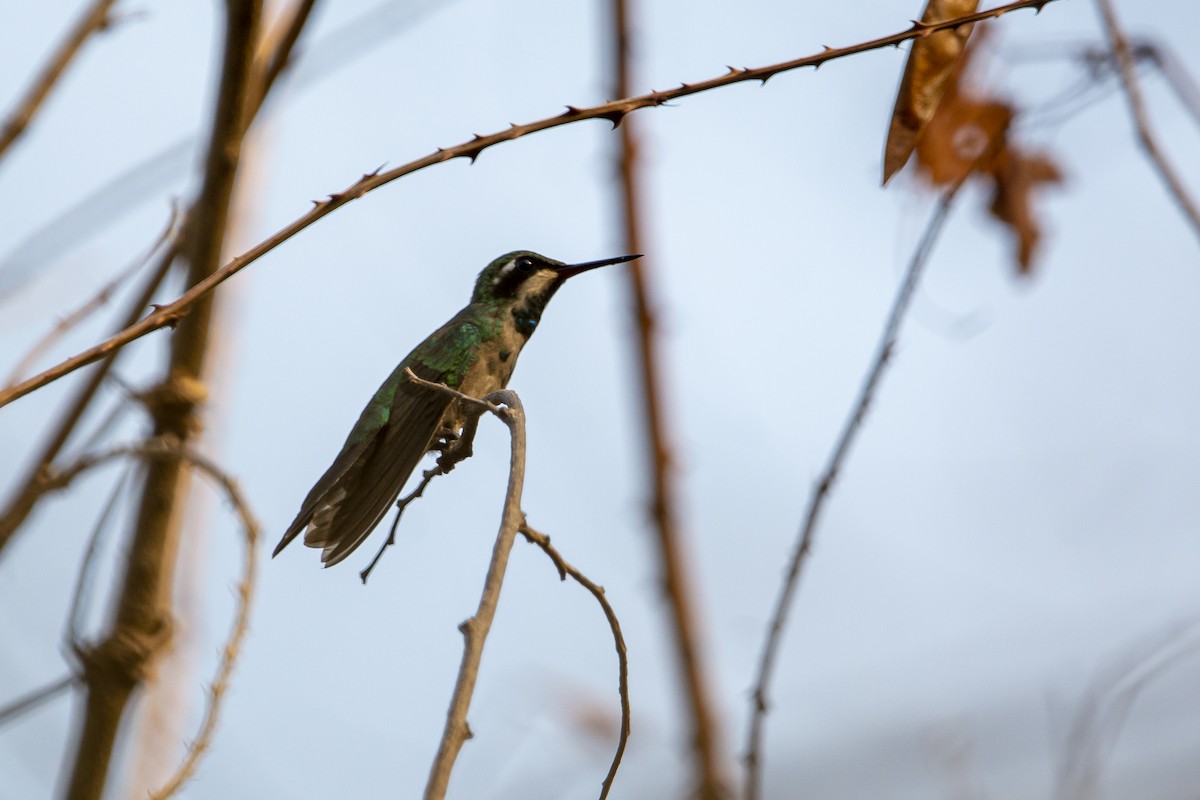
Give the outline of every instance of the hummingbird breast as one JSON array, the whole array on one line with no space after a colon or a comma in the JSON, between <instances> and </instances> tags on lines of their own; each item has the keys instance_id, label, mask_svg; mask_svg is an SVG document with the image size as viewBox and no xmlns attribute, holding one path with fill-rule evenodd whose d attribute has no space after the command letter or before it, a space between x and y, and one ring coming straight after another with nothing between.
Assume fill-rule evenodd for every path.
<instances>
[{"instance_id":1,"label":"hummingbird breast","mask_svg":"<svg viewBox=\"0 0 1200 800\"><path fill-rule=\"evenodd\" d=\"M476 398L482 398L493 392L506 388L515 367L518 355L529 337L522 330L516 315L510 313L494 320L495 326L492 330L492 336L488 336L478 345L477 356L466 371L457 389L463 393ZM441 430L458 432L466 421L461 402L455 400L443 415Z\"/></svg>"}]
</instances>

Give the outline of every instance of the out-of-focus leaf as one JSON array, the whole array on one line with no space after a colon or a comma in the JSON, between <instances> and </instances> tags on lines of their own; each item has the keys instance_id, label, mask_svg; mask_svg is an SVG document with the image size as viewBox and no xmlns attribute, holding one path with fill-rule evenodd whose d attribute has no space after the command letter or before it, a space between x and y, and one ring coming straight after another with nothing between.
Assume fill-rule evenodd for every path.
<instances>
[{"instance_id":1,"label":"out-of-focus leaf","mask_svg":"<svg viewBox=\"0 0 1200 800\"><path fill-rule=\"evenodd\" d=\"M1014 148L1005 148L993 164L994 190L989 209L992 215L1010 227L1018 239L1017 268L1019 275L1031 274L1035 250L1040 238L1041 231L1032 203L1032 194L1042 184L1062 183L1063 176L1056 163L1044 154L1023 152Z\"/></svg>"},{"instance_id":2,"label":"out-of-focus leaf","mask_svg":"<svg viewBox=\"0 0 1200 800\"><path fill-rule=\"evenodd\" d=\"M939 106L915 146L921 178L936 186L948 185L963 178L974 169L993 183L988 212L1011 229L1017 240L1016 268L1018 275L1030 275L1041 231L1032 201L1035 192L1041 185L1061 183L1063 176L1056 163L1047 155L1025 150L1010 137L1010 126L1018 111L1012 104L1002 99L971 90L964 77L985 38L977 35L949 74Z\"/></svg>"},{"instance_id":3,"label":"out-of-focus leaf","mask_svg":"<svg viewBox=\"0 0 1200 800\"><path fill-rule=\"evenodd\" d=\"M883 184L907 163L925 126L931 120L941 101L947 84L966 45L973 25L965 25L955 29L939 31L914 40L904 71L890 123L883 161ZM923 23L930 23L974 13L978 7L978 0L929 0L921 19Z\"/></svg>"}]
</instances>

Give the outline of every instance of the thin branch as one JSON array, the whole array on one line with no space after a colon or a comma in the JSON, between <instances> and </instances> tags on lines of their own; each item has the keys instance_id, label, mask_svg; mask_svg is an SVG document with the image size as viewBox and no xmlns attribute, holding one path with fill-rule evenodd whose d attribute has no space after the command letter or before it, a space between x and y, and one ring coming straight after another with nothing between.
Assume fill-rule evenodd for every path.
<instances>
[{"instance_id":1,"label":"thin branch","mask_svg":"<svg viewBox=\"0 0 1200 800\"><path fill-rule=\"evenodd\" d=\"M757 80L764 83L777 74L805 67L817 67L829 61L898 44L942 30L997 17L1024 8L1039 9L1057 0L1018 0L990 10L931 24L916 23L905 31L848 47L828 49L819 54L754 69L731 68L723 75L696 83L684 84L674 89L626 98L587 108L570 107L561 114L484 136L479 135L466 142L435 152L397 168L367 173L345 190L314 203L314 208L195 285L174 301L108 339L9 389L0 392L0 406L6 405L151 332L178 322L193 304L263 255L337 209L392 181L426 168L458 158L474 161L486 148L530 134L591 119L605 119L617 125L630 112L644 108L661 106L673 100L737 83Z\"/></svg>"},{"instance_id":2,"label":"thin branch","mask_svg":"<svg viewBox=\"0 0 1200 800\"><path fill-rule=\"evenodd\" d=\"M447 716L447 722L430 773L424 794L425 800L441 800L445 795L456 758L464 742L471 737L467 716L481 660L484 644L494 618L508 560L516 534L524 521L520 506L524 479L526 446L524 413L519 397L513 392L505 390L489 394L481 401L449 390L454 394L477 404L481 402L488 404L490 410L497 404L503 403L506 407L493 412L509 427L511 438L510 472L502 517L477 612L460 626L464 639L464 652ZM447 389L437 384L431 384L434 388Z\"/></svg>"},{"instance_id":3,"label":"thin branch","mask_svg":"<svg viewBox=\"0 0 1200 800\"><path fill-rule=\"evenodd\" d=\"M5 382L7 388L16 384L22 375L50 346L97 310L108 304L117 289L145 266L161 248L169 246L173 253L174 243L178 240L180 216L177 208L173 205L164 230L148 250L101 287L99 291L84 303L59 320L56 325L32 346L13 368Z\"/></svg>"},{"instance_id":4,"label":"thin branch","mask_svg":"<svg viewBox=\"0 0 1200 800\"><path fill-rule=\"evenodd\" d=\"M382 544L376 554L365 568L359 572L361 582L365 584L386 550L395 543L395 535L400 521L407 506L417 499L423 496L425 490L434 477L444 474L439 467L435 466L425 471L419 484L410 494L397 500L396 505L396 513L387 538Z\"/></svg>"},{"instance_id":5,"label":"thin branch","mask_svg":"<svg viewBox=\"0 0 1200 800\"><path fill-rule=\"evenodd\" d=\"M551 543L550 537L531 528L525 520L518 531L531 543L540 547L552 561L564 582L568 575L590 592L601 606L612 632L619 665L618 691L621 708L621 723L617 747L608 772L602 783L600 800L605 800L610 792L622 759L631 730L631 709L628 684L628 661L627 650L619 622L614 610L608 601L603 587L596 584L567 562Z\"/></svg>"},{"instance_id":6,"label":"thin branch","mask_svg":"<svg viewBox=\"0 0 1200 800\"><path fill-rule=\"evenodd\" d=\"M1200 238L1200 208L1189 194L1182 180L1163 152L1151 127L1134 69L1134 58L1128 41L1117 19L1111 0L1096 0L1111 47L1119 65L1119 73L1139 142L1173 199L1190 222L1194 233Z\"/></svg>"},{"instance_id":7,"label":"thin branch","mask_svg":"<svg viewBox=\"0 0 1200 800\"><path fill-rule=\"evenodd\" d=\"M58 81L91 35L106 28L110 24L109 11L116 0L96 0L80 17L66 38L52 56L14 109L0 127L0 158L4 155L14 142L23 134Z\"/></svg>"},{"instance_id":8,"label":"thin branch","mask_svg":"<svg viewBox=\"0 0 1200 800\"><path fill-rule=\"evenodd\" d=\"M696 598L684 535L680 528L665 399L661 379L660 356L657 339L657 305L648 260L644 258L631 263L627 268L629 304L636 323L633 334L642 407L645 457L651 492L648 502L657 551L659 577L668 614L683 703L688 712L688 742L690 746L694 789L700 800L717 800L729 794L724 773L727 759L715 721L711 693L705 669ZM621 124L616 159L618 190L624 252L650 252L642 238L641 176L635 118ZM630 0L613 0L613 95L628 96L632 86Z\"/></svg>"},{"instance_id":9,"label":"thin branch","mask_svg":"<svg viewBox=\"0 0 1200 800\"><path fill-rule=\"evenodd\" d=\"M3 725L38 707L44 703L58 696L77 682L75 675L67 674L55 681L31 692L19 698L0 708L0 725Z\"/></svg>"},{"instance_id":10,"label":"thin branch","mask_svg":"<svg viewBox=\"0 0 1200 800\"><path fill-rule=\"evenodd\" d=\"M434 478L447 474L459 463L472 455L471 443L474 437L480 416L487 411L497 411L464 393L461 397L469 401L464 408L463 429L455 444L446 443L434 467L425 471L419 484L411 493L397 500L396 505L396 514L387 537L367 567L360 571L360 580L365 584L386 550L395 543L395 535L404 512L411 503L422 496L425 490ZM411 369L404 370L415 382L436 387L440 391L449 390L444 384L433 384L415 376Z\"/></svg>"},{"instance_id":11,"label":"thin branch","mask_svg":"<svg viewBox=\"0 0 1200 800\"><path fill-rule=\"evenodd\" d=\"M901 325L932 249L957 195L972 170L945 191L924 232L894 299L870 366L823 471L812 491L802 527L772 613L759 663L752 699L751 719L745 758L747 800L758 800L761 794L762 744L766 713L769 707L767 696L788 616L802 571L812 547L819 514L835 480L863 423L883 375L891 360Z\"/></svg>"},{"instance_id":12,"label":"thin branch","mask_svg":"<svg viewBox=\"0 0 1200 800\"><path fill-rule=\"evenodd\" d=\"M83 645L84 637L85 609L91 605L91 588L99 546L117 505L125 495L127 483L133 473L133 469L127 469L113 487L112 491L93 528L83 555L73 591L66 635L66 642L70 648L77 649Z\"/></svg>"}]
</instances>

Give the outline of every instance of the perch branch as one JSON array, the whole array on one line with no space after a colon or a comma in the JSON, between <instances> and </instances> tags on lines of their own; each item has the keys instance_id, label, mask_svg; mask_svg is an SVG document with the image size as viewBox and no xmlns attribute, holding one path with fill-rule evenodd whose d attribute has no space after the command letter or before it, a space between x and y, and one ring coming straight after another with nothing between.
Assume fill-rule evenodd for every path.
<instances>
[{"instance_id":1,"label":"perch branch","mask_svg":"<svg viewBox=\"0 0 1200 800\"><path fill-rule=\"evenodd\" d=\"M761 794L762 742L768 703L767 695L787 619L802 571L812 547L818 517L866 416L879 384L892 357L901 325L932 249L959 191L973 171L969 172L944 192L924 232L896 294L870 366L823 471L810 494L807 511L769 622L752 695L751 718L745 759L747 800L758 800Z\"/></svg>"},{"instance_id":2,"label":"perch branch","mask_svg":"<svg viewBox=\"0 0 1200 800\"><path fill-rule=\"evenodd\" d=\"M551 543L550 537L531 528L527 522L522 522L519 532L531 543L541 548L552 561L564 582L568 575L593 595L603 610L612 632L619 665L618 690L621 708L621 723L617 747L608 772L602 783L600 800L606 800L610 792L622 759L631 730L631 709L628 685L628 663L627 650L618 618L607 599L604 588L596 584L567 562Z\"/></svg>"},{"instance_id":3,"label":"perch branch","mask_svg":"<svg viewBox=\"0 0 1200 800\"><path fill-rule=\"evenodd\" d=\"M502 518L477 611L460 626L464 639L464 652L449 708L445 727L424 793L425 800L443 800L456 758L463 744L472 735L466 719L479 670L484 644L494 618L509 556L517 532L524 520L520 507L524 478L526 445L523 407L516 393L507 390L491 393L481 401L438 385L416 379L420 383L451 393L463 400L476 404L483 403L509 427L511 438L510 470ZM500 402L508 407L498 409Z\"/></svg>"},{"instance_id":4,"label":"perch branch","mask_svg":"<svg viewBox=\"0 0 1200 800\"><path fill-rule=\"evenodd\" d=\"M626 114L639 109L661 106L673 100L741 82L758 81L764 83L777 74L805 67L818 67L828 61L899 44L938 31L997 17L1024 8L1039 9L1058 0L1019 0L986 11L929 24L915 23L905 31L847 47L827 49L818 54L759 68L729 68L724 75L699 82L585 108L569 107L561 114L484 136L478 135L468 141L435 152L391 170L367 173L345 190L315 203L311 210L194 285L178 298L106 340L0 393L1 407L151 332L178 322L191 306L220 284L271 250L335 210L392 181L423 169L458 158L474 161L484 149L529 134L590 119L605 119L617 125Z\"/></svg>"}]
</instances>

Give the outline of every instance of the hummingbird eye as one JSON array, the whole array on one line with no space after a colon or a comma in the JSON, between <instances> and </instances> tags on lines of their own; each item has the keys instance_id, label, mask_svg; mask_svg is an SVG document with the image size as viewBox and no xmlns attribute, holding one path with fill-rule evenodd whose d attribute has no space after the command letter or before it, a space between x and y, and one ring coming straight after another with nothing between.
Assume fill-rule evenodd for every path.
<instances>
[{"instance_id":1,"label":"hummingbird eye","mask_svg":"<svg viewBox=\"0 0 1200 800\"><path fill-rule=\"evenodd\" d=\"M533 271L534 267L534 260L527 256L522 256L515 260L515 267L522 273L529 273Z\"/></svg>"}]
</instances>

